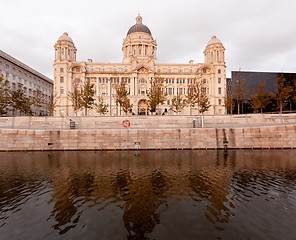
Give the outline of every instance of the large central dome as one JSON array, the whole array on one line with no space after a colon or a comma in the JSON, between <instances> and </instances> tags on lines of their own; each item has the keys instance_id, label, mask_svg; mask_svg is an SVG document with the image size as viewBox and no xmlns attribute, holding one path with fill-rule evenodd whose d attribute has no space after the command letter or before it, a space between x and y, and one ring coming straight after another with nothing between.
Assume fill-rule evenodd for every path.
<instances>
[{"instance_id":1,"label":"large central dome","mask_svg":"<svg viewBox=\"0 0 296 240\"><path fill-rule=\"evenodd\" d=\"M138 17L136 19L136 24L132 26L129 30L127 34L128 35L132 33L138 32L142 32L147 33L152 36L151 32L148 27L143 24L142 23L142 18L139 14Z\"/></svg>"}]
</instances>

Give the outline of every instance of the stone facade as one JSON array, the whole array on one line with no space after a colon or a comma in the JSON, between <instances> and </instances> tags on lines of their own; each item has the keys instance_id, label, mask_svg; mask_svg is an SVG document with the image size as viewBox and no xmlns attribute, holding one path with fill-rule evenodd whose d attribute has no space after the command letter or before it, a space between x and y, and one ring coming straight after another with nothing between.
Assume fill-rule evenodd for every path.
<instances>
[{"instance_id":1,"label":"stone facade","mask_svg":"<svg viewBox=\"0 0 296 240\"><path fill-rule=\"evenodd\" d=\"M53 92L53 81L47 77L28 66L4 52L0 50L0 76L2 76L9 81L9 84L12 89L23 89L28 97L33 97L37 90L44 94L45 99L48 103L51 100ZM32 105L32 110L35 115L46 115L47 111L45 103L43 106L37 108ZM13 110L7 108L7 115L15 115Z\"/></svg>"},{"instance_id":2,"label":"stone facade","mask_svg":"<svg viewBox=\"0 0 296 240\"><path fill-rule=\"evenodd\" d=\"M225 149L223 148L236 149L291 148L296 148L296 125L282 125L278 126L268 126L241 128L229 128L225 129L219 128L207 128L151 129L114 129L80 130L42 130L20 129L0 129L1 138L0 141L0 151L16 151L39 150L120 150L175 149Z\"/></svg>"},{"instance_id":3,"label":"stone facade","mask_svg":"<svg viewBox=\"0 0 296 240\"><path fill-rule=\"evenodd\" d=\"M221 41L214 36L208 43L204 51L204 63L194 63L192 59L188 64L165 64L157 63L157 44L148 27L142 24L142 17L139 15L136 19L136 24L130 28L122 44L123 58L122 63L95 63L90 59L86 62L81 62L76 60L76 54L77 50L72 39L65 33L60 37L55 45L54 76L54 92L58 99L55 115L60 116L70 116L74 114L70 101L66 95L73 90L74 83L81 85L88 80L95 84L96 96L101 96L109 106L109 116L120 115L116 106L114 97L115 91L115 84L119 82L125 82L129 92L134 114L148 114L147 97L147 91L150 87L150 82L159 79L163 79L165 88L168 95L167 101L163 104L159 106L158 114L165 112L168 114L174 114L169 109L172 98L178 94L185 96L188 86L198 81L202 81L205 85L211 106L207 114L225 114L225 109L223 101L226 93L226 76L225 49ZM190 113L189 107L182 110L181 114L196 114L197 110L193 109ZM94 110L88 114L97 115ZM79 115L84 114L81 111Z\"/></svg>"}]
</instances>

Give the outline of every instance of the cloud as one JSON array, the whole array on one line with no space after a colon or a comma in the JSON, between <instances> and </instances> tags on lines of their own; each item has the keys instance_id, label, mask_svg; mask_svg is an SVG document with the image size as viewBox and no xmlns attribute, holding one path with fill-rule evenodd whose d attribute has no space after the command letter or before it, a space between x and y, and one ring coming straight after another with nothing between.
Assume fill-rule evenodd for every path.
<instances>
[{"instance_id":1,"label":"cloud","mask_svg":"<svg viewBox=\"0 0 296 240\"><path fill-rule=\"evenodd\" d=\"M49 77L53 77L54 44L62 33L67 31L78 49L77 59L83 61L91 58L96 62L122 62L122 43L128 30L135 22L135 18L140 10L143 19L143 23L149 27L158 45L158 62L165 63L186 63L192 59L196 62L203 62L203 51L212 35L216 35L222 42L226 48L226 61L228 68L227 76L231 76L229 71L238 69L260 71L279 71L283 69L289 72L295 72L294 58L296 50L295 44L296 36L296 20L294 16L295 2L291 0L280 1L276 0L227 0L223 1L215 0L203 1L199 0L167 1L146 0L104 1L87 0L83 2L66 0L60 1L13 0L1 2L1 7L6 10L1 12L0 19L0 26L1 32L0 45L2 50L15 57Z\"/></svg>"}]
</instances>

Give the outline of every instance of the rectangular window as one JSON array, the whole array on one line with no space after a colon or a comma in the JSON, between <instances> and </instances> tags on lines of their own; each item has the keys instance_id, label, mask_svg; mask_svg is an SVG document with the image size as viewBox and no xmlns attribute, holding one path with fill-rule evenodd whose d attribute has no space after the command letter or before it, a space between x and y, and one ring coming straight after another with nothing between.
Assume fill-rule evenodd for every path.
<instances>
[{"instance_id":1,"label":"rectangular window","mask_svg":"<svg viewBox=\"0 0 296 240\"><path fill-rule=\"evenodd\" d=\"M170 100L167 100L167 105L170 105Z\"/></svg>"},{"instance_id":2,"label":"rectangular window","mask_svg":"<svg viewBox=\"0 0 296 240\"><path fill-rule=\"evenodd\" d=\"M62 88L60 88L60 93L61 95L64 94L64 89Z\"/></svg>"},{"instance_id":3,"label":"rectangular window","mask_svg":"<svg viewBox=\"0 0 296 240\"><path fill-rule=\"evenodd\" d=\"M222 105L222 101L223 100L219 99L219 105Z\"/></svg>"},{"instance_id":4,"label":"rectangular window","mask_svg":"<svg viewBox=\"0 0 296 240\"><path fill-rule=\"evenodd\" d=\"M64 77L60 77L60 83L64 83Z\"/></svg>"},{"instance_id":5,"label":"rectangular window","mask_svg":"<svg viewBox=\"0 0 296 240\"><path fill-rule=\"evenodd\" d=\"M218 84L222 83L221 82L221 78L218 78Z\"/></svg>"},{"instance_id":6,"label":"rectangular window","mask_svg":"<svg viewBox=\"0 0 296 240\"><path fill-rule=\"evenodd\" d=\"M221 69L218 69L218 74L221 74Z\"/></svg>"},{"instance_id":7,"label":"rectangular window","mask_svg":"<svg viewBox=\"0 0 296 240\"><path fill-rule=\"evenodd\" d=\"M80 68L76 68L76 72L80 72Z\"/></svg>"},{"instance_id":8,"label":"rectangular window","mask_svg":"<svg viewBox=\"0 0 296 240\"><path fill-rule=\"evenodd\" d=\"M60 72L64 72L64 68L60 68Z\"/></svg>"},{"instance_id":9,"label":"rectangular window","mask_svg":"<svg viewBox=\"0 0 296 240\"><path fill-rule=\"evenodd\" d=\"M218 94L221 94L221 88L219 86L218 90Z\"/></svg>"}]
</instances>

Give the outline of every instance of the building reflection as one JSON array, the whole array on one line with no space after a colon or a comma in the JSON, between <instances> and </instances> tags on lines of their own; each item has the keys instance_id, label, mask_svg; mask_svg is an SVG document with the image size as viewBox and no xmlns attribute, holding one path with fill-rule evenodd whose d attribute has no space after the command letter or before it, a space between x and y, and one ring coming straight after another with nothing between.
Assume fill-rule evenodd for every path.
<instances>
[{"instance_id":1,"label":"building reflection","mask_svg":"<svg viewBox=\"0 0 296 240\"><path fill-rule=\"evenodd\" d=\"M258 155L251 151L144 151L136 154L132 152L70 152L32 153L27 155L20 160L16 161L18 154L11 155L6 153L6 160L0 161L0 216L5 220L4 210L19 206L24 199L25 187L28 194L35 194L41 181L46 181L52 189L51 197L47 204L52 206L51 214L48 218L54 221L53 228L63 235L79 224L81 216L86 208L96 208L99 213L109 207L119 207L122 211L122 220L128 239L144 239L148 237L162 220L162 215L170 206L168 201L176 201L183 197L190 197L192 206L202 204L204 217L219 230L223 230L223 224L228 223L230 218L234 213L233 209L241 198L251 198L257 195L267 194L274 186L275 181L277 188L281 187L287 191L295 186L290 182L295 180L296 166L294 162L278 160L282 153L275 151L264 151ZM256 184L259 180L261 185ZM14 177L18 176L19 181Z\"/></svg>"}]
</instances>

